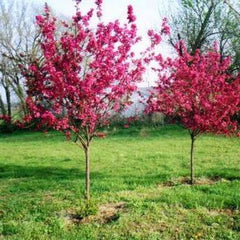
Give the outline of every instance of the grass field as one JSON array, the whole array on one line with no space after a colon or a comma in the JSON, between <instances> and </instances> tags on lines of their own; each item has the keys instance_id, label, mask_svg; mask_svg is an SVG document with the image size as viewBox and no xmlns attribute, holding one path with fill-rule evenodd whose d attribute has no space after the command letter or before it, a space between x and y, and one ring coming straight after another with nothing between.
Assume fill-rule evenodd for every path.
<instances>
[{"instance_id":1,"label":"grass field","mask_svg":"<svg viewBox=\"0 0 240 240\"><path fill-rule=\"evenodd\" d=\"M14 239L18 240L39 239L73 240L96 239L127 239L131 240L140 239L152 240L157 239L195 239L240 240L240 139L206 135L202 136L196 141L195 167L196 179L200 183L192 187L184 183L184 178L189 176L189 158L190 138L186 130L173 126L166 126L158 128L133 128L117 130L113 129L109 130L108 137L104 139L97 139L93 142L91 152L91 175L92 209L97 206L102 209L114 208L115 204L121 205L113 217L106 220L92 216L83 220L74 218L74 213L82 211L82 203L84 187L84 156L80 149L71 142L67 142L61 134L54 132L44 134L37 132L21 132L10 135L0 135L0 239Z\"/></svg>"}]
</instances>

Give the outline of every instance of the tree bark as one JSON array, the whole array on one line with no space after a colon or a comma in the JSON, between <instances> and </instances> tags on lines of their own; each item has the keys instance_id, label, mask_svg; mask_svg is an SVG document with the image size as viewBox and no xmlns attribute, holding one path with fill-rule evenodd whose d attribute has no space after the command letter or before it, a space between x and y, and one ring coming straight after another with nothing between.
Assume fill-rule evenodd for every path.
<instances>
[{"instance_id":1,"label":"tree bark","mask_svg":"<svg viewBox=\"0 0 240 240\"><path fill-rule=\"evenodd\" d=\"M88 202L90 199L90 148L88 144L85 150L85 165L86 169L85 174L86 174L85 177L85 196Z\"/></svg>"},{"instance_id":2,"label":"tree bark","mask_svg":"<svg viewBox=\"0 0 240 240\"><path fill-rule=\"evenodd\" d=\"M2 115L6 115L6 111L4 103L0 94L0 108Z\"/></svg>"},{"instance_id":3,"label":"tree bark","mask_svg":"<svg viewBox=\"0 0 240 240\"><path fill-rule=\"evenodd\" d=\"M4 90L6 90L6 94L7 108L7 113L11 120L12 115L11 106L11 96L9 88L8 87Z\"/></svg>"},{"instance_id":4,"label":"tree bark","mask_svg":"<svg viewBox=\"0 0 240 240\"><path fill-rule=\"evenodd\" d=\"M23 115L26 116L27 114L27 107L25 98L23 90L21 86L19 84L18 89L18 97L21 103L22 111L23 111Z\"/></svg>"},{"instance_id":5,"label":"tree bark","mask_svg":"<svg viewBox=\"0 0 240 240\"><path fill-rule=\"evenodd\" d=\"M20 102L21 108L22 113L23 111L23 116L26 116L28 112L25 97L26 99L24 92L24 90L20 83L20 81L14 81L12 78L12 82L10 82L12 88L14 92L17 96ZM16 77L17 79L17 76Z\"/></svg>"},{"instance_id":6,"label":"tree bark","mask_svg":"<svg viewBox=\"0 0 240 240\"><path fill-rule=\"evenodd\" d=\"M195 138L194 134L191 134L191 144L190 159L190 184L193 185L194 183L194 165L193 167L194 161L194 144Z\"/></svg>"},{"instance_id":7,"label":"tree bark","mask_svg":"<svg viewBox=\"0 0 240 240\"><path fill-rule=\"evenodd\" d=\"M192 55L195 55L197 49L201 49L201 47L204 41L204 32L205 32L207 27L209 23L210 18L213 13L214 9L215 6L213 2L212 2L208 10L208 12L207 12L203 22L201 25L200 31L199 32L192 47Z\"/></svg>"}]
</instances>

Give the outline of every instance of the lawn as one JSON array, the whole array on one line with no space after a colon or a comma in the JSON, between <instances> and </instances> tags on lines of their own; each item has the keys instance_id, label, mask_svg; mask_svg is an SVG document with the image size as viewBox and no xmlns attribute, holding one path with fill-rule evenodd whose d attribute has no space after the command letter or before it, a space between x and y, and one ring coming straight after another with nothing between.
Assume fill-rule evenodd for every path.
<instances>
[{"instance_id":1,"label":"lawn","mask_svg":"<svg viewBox=\"0 0 240 240\"><path fill-rule=\"evenodd\" d=\"M94 140L91 150L91 185L92 201L90 209L94 209L98 206L103 212L113 208L113 217L100 218L92 216L82 219L76 217L78 212L83 212L84 168L84 157L82 151L74 143L65 141L64 135L54 132L44 133L34 132L19 132L9 135L0 135L0 239L14 239L18 240L39 239L73 240L96 239L126 239L130 240L145 239L149 240L160 239L195 239L240 240L240 141L236 138L206 135L202 136L196 141L195 168L196 179L198 184L191 186L184 182L189 173L189 162L190 138L187 131L175 126L164 126L159 128L133 127L126 129L109 129L107 138Z\"/></svg>"}]
</instances>

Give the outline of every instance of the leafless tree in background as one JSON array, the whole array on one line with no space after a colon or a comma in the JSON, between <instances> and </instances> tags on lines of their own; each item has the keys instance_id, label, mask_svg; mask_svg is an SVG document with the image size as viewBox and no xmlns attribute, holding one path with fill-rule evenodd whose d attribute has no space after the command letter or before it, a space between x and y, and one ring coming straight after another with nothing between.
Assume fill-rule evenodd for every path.
<instances>
[{"instance_id":1,"label":"leafless tree in background","mask_svg":"<svg viewBox=\"0 0 240 240\"><path fill-rule=\"evenodd\" d=\"M212 44L215 40L219 45L219 50L222 57L231 56L233 60L233 63L230 70L239 72L240 68L240 35L239 12L240 6L237 0L179 0L179 9L178 14L174 15L170 20L173 34L170 42L173 46L181 39L185 41L187 48L190 53L194 54L197 49L204 51L212 47Z\"/></svg>"},{"instance_id":2,"label":"leafless tree in background","mask_svg":"<svg viewBox=\"0 0 240 240\"><path fill-rule=\"evenodd\" d=\"M20 66L23 66L26 70L28 67L28 63L34 62L35 58L39 64L42 58L39 43L39 32L35 24L35 16L39 14L43 11L44 6L30 3L26 0L1 0L0 3L0 89L0 114L7 115L10 117L20 118L25 116L28 112L25 100L25 96L26 90L24 84L24 78L22 74ZM66 22L69 20L67 16L61 16ZM59 31L63 30L59 23ZM13 112L13 102L16 107L15 107Z\"/></svg>"},{"instance_id":3,"label":"leafless tree in background","mask_svg":"<svg viewBox=\"0 0 240 240\"><path fill-rule=\"evenodd\" d=\"M21 117L27 114L27 109L25 99L24 79L21 73L19 66L21 64L27 64L28 60L37 56L39 51L38 44L38 33L34 25L35 20L35 16L38 13L37 6L32 4L28 4L27 1L5 0L0 1L0 85L2 90L0 93L0 110L2 114L6 114L10 117L13 117L13 103L17 104L18 106L16 114Z\"/></svg>"}]
</instances>

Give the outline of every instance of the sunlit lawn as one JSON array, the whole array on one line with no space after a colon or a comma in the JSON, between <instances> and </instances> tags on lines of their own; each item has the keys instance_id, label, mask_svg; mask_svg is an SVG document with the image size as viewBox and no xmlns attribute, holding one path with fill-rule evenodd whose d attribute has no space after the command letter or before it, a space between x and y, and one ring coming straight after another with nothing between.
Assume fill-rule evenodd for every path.
<instances>
[{"instance_id":1,"label":"sunlit lawn","mask_svg":"<svg viewBox=\"0 0 240 240\"><path fill-rule=\"evenodd\" d=\"M189 239L240 239L240 140L235 138L205 135L200 137L196 142L195 167L196 178L204 183L192 187L181 182L181 178L189 176L189 162L190 138L187 131L175 126L165 126L156 128L134 127L127 129L110 129L106 139L95 139L91 149L91 186L92 200L97 207L107 203L125 202L125 207L118 214L117 218L110 222L104 223L97 221L91 221L84 223L75 223L67 219L68 213L76 210L83 200L84 182L84 157L82 151L73 143L65 141L64 135L54 132L45 134L37 132L20 132L10 135L0 135L0 239L14 239L18 240L37 239L77 239L81 240L86 239Z\"/></svg>"}]
</instances>

